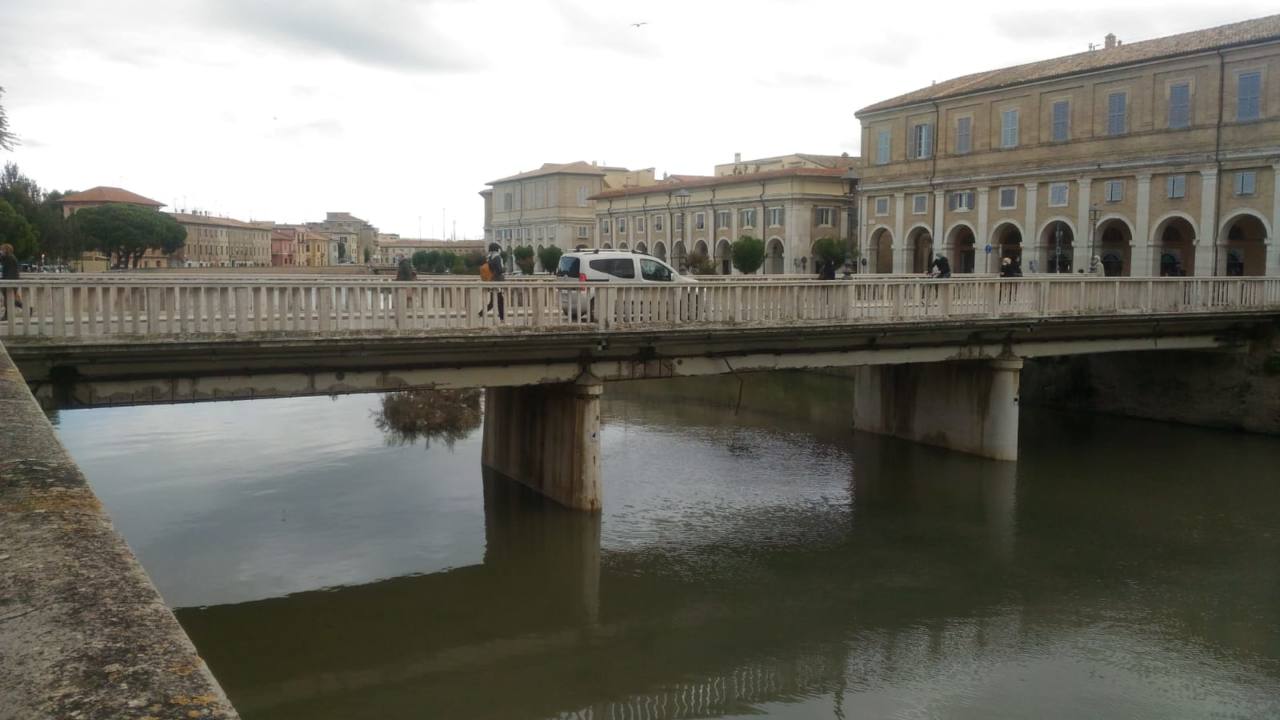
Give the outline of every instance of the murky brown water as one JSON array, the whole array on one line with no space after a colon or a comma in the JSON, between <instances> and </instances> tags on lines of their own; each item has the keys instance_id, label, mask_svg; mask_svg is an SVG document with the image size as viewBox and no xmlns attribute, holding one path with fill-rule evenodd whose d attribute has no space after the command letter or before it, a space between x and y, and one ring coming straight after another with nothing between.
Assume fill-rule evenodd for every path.
<instances>
[{"instance_id":1,"label":"murky brown water","mask_svg":"<svg viewBox=\"0 0 1280 720\"><path fill-rule=\"evenodd\" d=\"M817 375L745 376L740 413L736 378L607 386L604 439L605 511L598 519L561 511L480 474L478 432L404 446L377 428L378 396L64 412L59 431L244 718L683 718L763 716L781 718L1127 718L1280 717L1280 440L1109 418L1024 411L1019 464L999 463L848 431L849 382Z\"/></svg>"}]
</instances>

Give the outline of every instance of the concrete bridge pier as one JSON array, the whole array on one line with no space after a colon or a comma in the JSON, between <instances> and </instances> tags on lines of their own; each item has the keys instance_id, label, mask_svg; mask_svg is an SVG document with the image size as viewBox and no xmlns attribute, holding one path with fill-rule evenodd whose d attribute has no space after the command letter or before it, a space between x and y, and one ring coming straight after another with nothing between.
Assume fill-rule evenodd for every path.
<instances>
[{"instance_id":1,"label":"concrete bridge pier","mask_svg":"<svg viewBox=\"0 0 1280 720\"><path fill-rule=\"evenodd\" d=\"M568 508L596 512L601 511L600 409L603 381L585 373L575 382L486 389L482 462L484 466Z\"/></svg>"},{"instance_id":2,"label":"concrete bridge pier","mask_svg":"<svg viewBox=\"0 0 1280 720\"><path fill-rule=\"evenodd\" d=\"M1006 359L940 362L858 367L855 372L854 425L856 429L898 437L999 460L1016 460L1018 455L1019 382L1022 359Z\"/></svg>"}]
</instances>

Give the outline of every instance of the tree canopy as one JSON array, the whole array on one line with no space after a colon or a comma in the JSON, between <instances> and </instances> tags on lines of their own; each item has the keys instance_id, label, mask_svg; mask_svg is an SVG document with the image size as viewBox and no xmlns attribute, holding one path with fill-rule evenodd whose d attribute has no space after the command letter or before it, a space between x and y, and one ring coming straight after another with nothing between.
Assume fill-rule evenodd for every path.
<instances>
[{"instance_id":1,"label":"tree canopy","mask_svg":"<svg viewBox=\"0 0 1280 720\"><path fill-rule=\"evenodd\" d=\"M828 263L832 263L837 268L843 265L850 256L848 248L846 244L830 237L823 237L814 242L813 251L816 269L818 260Z\"/></svg>"},{"instance_id":2,"label":"tree canopy","mask_svg":"<svg viewBox=\"0 0 1280 720\"><path fill-rule=\"evenodd\" d=\"M17 137L10 131L7 116L3 104L0 104L0 149L12 151L17 143ZM0 97L3 97L4 88L0 86Z\"/></svg>"},{"instance_id":3,"label":"tree canopy","mask_svg":"<svg viewBox=\"0 0 1280 720\"><path fill-rule=\"evenodd\" d=\"M132 205L114 203L79 210L76 214L78 226L90 240L93 246L114 260L112 265L116 267L135 267L147 250L156 249L166 254L173 254L185 246L186 230L170 216L151 209Z\"/></svg>"},{"instance_id":4,"label":"tree canopy","mask_svg":"<svg viewBox=\"0 0 1280 720\"><path fill-rule=\"evenodd\" d=\"M731 249L732 265L743 274L753 274L762 266L765 255L765 245L763 240L748 235L744 235L732 244Z\"/></svg>"},{"instance_id":5,"label":"tree canopy","mask_svg":"<svg viewBox=\"0 0 1280 720\"><path fill-rule=\"evenodd\" d=\"M548 272L554 272L558 265L563 252L559 247L553 245L541 249L538 253L538 258L544 270Z\"/></svg>"},{"instance_id":6,"label":"tree canopy","mask_svg":"<svg viewBox=\"0 0 1280 720\"><path fill-rule=\"evenodd\" d=\"M517 246L513 251L515 265L525 274L532 274L534 270L535 262L534 258L535 252L531 246Z\"/></svg>"},{"instance_id":7,"label":"tree canopy","mask_svg":"<svg viewBox=\"0 0 1280 720\"><path fill-rule=\"evenodd\" d=\"M30 257L36 250L36 232L24 216L20 213L6 200L0 199L0 244L11 244L14 248L14 253L17 258L23 258Z\"/></svg>"},{"instance_id":8,"label":"tree canopy","mask_svg":"<svg viewBox=\"0 0 1280 720\"><path fill-rule=\"evenodd\" d=\"M36 257L42 254L47 255L49 260L70 259L78 256L84 248L84 241L75 221L63 217L61 202L64 192L44 192L36 182L22 173L16 164L8 162L0 173L0 198L9 204L14 211L24 218L34 232L34 239L31 243L19 245L15 242L15 252L19 258L26 259Z\"/></svg>"},{"instance_id":9,"label":"tree canopy","mask_svg":"<svg viewBox=\"0 0 1280 720\"><path fill-rule=\"evenodd\" d=\"M714 263L706 253L695 250L688 254L686 260L689 273L696 275L711 275L715 274L715 267Z\"/></svg>"}]
</instances>

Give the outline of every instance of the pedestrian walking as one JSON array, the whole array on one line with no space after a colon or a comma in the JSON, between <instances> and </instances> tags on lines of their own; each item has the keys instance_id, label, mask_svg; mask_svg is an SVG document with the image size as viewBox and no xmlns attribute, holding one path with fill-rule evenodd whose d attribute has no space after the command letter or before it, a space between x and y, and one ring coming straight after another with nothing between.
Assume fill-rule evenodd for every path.
<instances>
[{"instance_id":1,"label":"pedestrian walking","mask_svg":"<svg viewBox=\"0 0 1280 720\"><path fill-rule=\"evenodd\" d=\"M929 266L929 273L931 277L943 279L951 277L951 268L948 260L944 255L938 254Z\"/></svg>"},{"instance_id":2,"label":"pedestrian walking","mask_svg":"<svg viewBox=\"0 0 1280 720\"><path fill-rule=\"evenodd\" d=\"M1104 264L1099 256L1093 255L1090 262L1089 273L1096 277L1105 277L1106 273Z\"/></svg>"},{"instance_id":3,"label":"pedestrian walking","mask_svg":"<svg viewBox=\"0 0 1280 720\"><path fill-rule=\"evenodd\" d=\"M482 280L501 283L505 280L505 269L501 254L501 247L496 243L491 243L488 247L489 253L485 263L481 268ZM496 298L498 315L501 321L505 319L505 299L501 290L495 289L490 292L488 306L479 313L482 317L486 311L493 311Z\"/></svg>"},{"instance_id":4,"label":"pedestrian walking","mask_svg":"<svg viewBox=\"0 0 1280 720\"><path fill-rule=\"evenodd\" d=\"M13 246L8 243L0 244L0 280L16 280L20 279L19 265L15 255ZM9 288L0 289L0 321L7 318L9 294ZM25 308L19 291L16 288L12 290L14 302L14 307L20 309Z\"/></svg>"}]
</instances>

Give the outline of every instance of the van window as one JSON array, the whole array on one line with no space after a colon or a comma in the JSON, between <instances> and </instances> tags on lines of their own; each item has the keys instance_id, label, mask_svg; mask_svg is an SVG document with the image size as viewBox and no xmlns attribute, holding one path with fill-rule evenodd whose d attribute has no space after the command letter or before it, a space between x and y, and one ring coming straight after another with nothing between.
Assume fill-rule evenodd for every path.
<instances>
[{"instance_id":1,"label":"van window","mask_svg":"<svg viewBox=\"0 0 1280 720\"><path fill-rule=\"evenodd\" d=\"M669 282L673 280L672 271L669 267L655 260L649 259L641 259L640 262L642 279L646 280L655 281Z\"/></svg>"},{"instance_id":2,"label":"van window","mask_svg":"<svg viewBox=\"0 0 1280 720\"><path fill-rule=\"evenodd\" d=\"M560 260L554 275L561 277L571 277L576 279L580 273L580 261L578 257L568 256L563 256Z\"/></svg>"},{"instance_id":3,"label":"van window","mask_svg":"<svg viewBox=\"0 0 1280 720\"><path fill-rule=\"evenodd\" d=\"M589 268L623 279L635 279L634 263L632 258L613 258L611 259L593 259L589 261Z\"/></svg>"}]
</instances>

